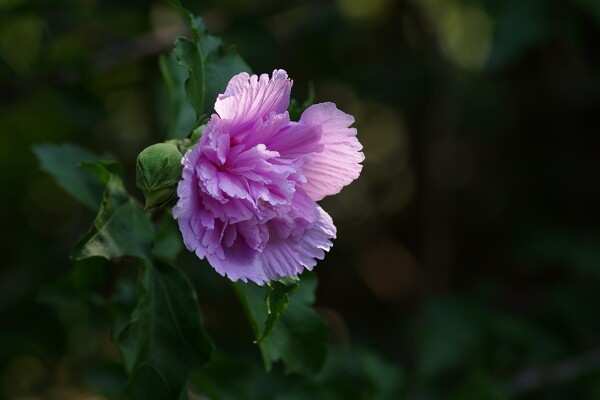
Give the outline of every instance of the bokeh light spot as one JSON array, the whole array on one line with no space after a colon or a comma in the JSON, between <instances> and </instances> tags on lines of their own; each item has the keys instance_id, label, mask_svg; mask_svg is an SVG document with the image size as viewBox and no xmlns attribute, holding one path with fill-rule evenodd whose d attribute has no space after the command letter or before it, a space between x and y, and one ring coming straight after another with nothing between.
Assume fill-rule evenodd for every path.
<instances>
[{"instance_id":1,"label":"bokeh light spot","mask_svg":"<svg viewBox=\"0 0 600 400\"><path fill-rule=\"evenodd\" d=\"M390 0L337 0L337 3L340 10L345 17L352 20L360 20L364 21L375 20L383 15L389 4Z\"/></svg>"},{"instance_id":2,"label":"bokeh light spot","mask_svg":"<svg viewBox=\"0 0 600 400\"><path fill-rule=\"evenodd\" d=\"M493 25L489 16L480 8L455 1L441 0L425 0L417 2L434 25L440 47L442 51L449 61L459 67L470 70L478 70L482 68L487 60L491 47Z\"/></svg>"}]
</instances>

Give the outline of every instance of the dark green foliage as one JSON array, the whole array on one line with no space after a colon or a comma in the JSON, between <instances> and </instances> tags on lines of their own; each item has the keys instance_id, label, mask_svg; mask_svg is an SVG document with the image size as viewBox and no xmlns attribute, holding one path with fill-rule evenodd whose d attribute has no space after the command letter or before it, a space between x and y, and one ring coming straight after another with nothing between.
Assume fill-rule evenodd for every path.
<instances>
[{"instance_id":1,"label":"dark green foliage","mask_svg":"<svg viewBox=\"0 0 600 400\"><path fill-rule=\"evenodd\" d=\"M96 210L102 197L103 187L101 183L91 174L87 171L79 167L82 162L91 162L98 161L101 159L83 148L73 144L67 143L61 145L49 144L41 144L34 146L33 150L39 161L42 169L51 175L59 185L71 195L92 210Z\"/></svg>"},{"instance_id":2,"label":"dark green foliage","mask_svg":"<svg viewBox=\"0 0 600 400\"><path fill-rule=\"evenodd\" d=\"M97 256L111 260L126 256L136 257L142 259L148 259L151 255L153 239L153 227L147 215L144 214L139 204L127 194L120 177L111 173L106 183L106 187L98 214L91 228L77 243L70 254L73 259L79 260ZM110 173L107 169L100 164L94 165L99 169L99 173Z\"/></svg>"},{"instance_id":3,"label":"dark green foliage","mask_svg":"<svg viewBox=\"0 0 600 400\"><path fill-rule=\"evenodd\" d=\"M118 343L125 360L131 360L132 364L126 366L131 375L126 390L126 398L131 399L176 399L187 381L190 371L200 369L208 360L213 347L212 343L202 328L202 322L193 288L187 277L178 269L159 262L145 262L138 280L138 301L129 323L118 336Z\"/></svg>"},{"instance_id":4,"label":"dark green foliage","mask_svg":"<svg viewBox=\"0 0 600 400\"><path fill-rule=\"evenodd\" d=\"M361 400L365 399L380 400L388 400L401 399L405 385L401 369L371 352L361 349L345 349L333 347L320 373L309 376L288 376L275 369L268 374L256 363L249 358L228 356L222 354L212 359L205 369L193 375L191 379L191 386L195 392L206 395L213 400L234 400L238 399L253 400L298 400L307 399L330 400Z\"/></svg>"},{"instance_id":5,"label":"dark green foliage","mask_svg":"<svg viewBox=\"0 0 600 400\"><path fill-rule=\"evenodd\" d=\"M180 6L177 0L168 0L178 8L191 27L194 35L194 39L178 38L173 51L180 65L186 69L189 75L185 85L188 98L196 112L197 120L196 126L205 118L211 115L217 95L224 92L226 86L231 77L241 72L250 72L250 68L238 54L231 48L226 48L218 37L209 35L202 19L194 16Z\"/></svg>"},{"instance_id":6,"label":"dark green foliage","mask_svg":"<svg viewBox=\"0 0 600 400\"><path fill-rule=\"evenodd\" d=\"M163 221L156 240L159 246L154 247L154 228L148 215L144 213L140 205L127 193L122 180L119 166L113 162L86 162L81 166L69 164L69 169L81 168L101 185L106 185L98 213L91 228L74 247L71 254L72 258L80 261L69 275L45 289L40 297L47 302L62 304L66 301L72 301L73 296L85 296L93 299L99 289L104 290L111 273L107 261L118 261L127 256L139 259L140 271L136 306L132 311L131 292L127 293L127 280L118 280L115 287L110 287L110 307L113 317L113 338L119 346L125 368L130 373L125 390L127 399L165 399L176 398L182 392L191 371L200 368L207 362L213 346L202 327L202 322L193 287L181 271L160 261L152 261L153 254L162 259L173 259L181 248L181 244L173 244L172 225ZM60 171L62 176L77 176L66 167Z\"/></svg>"},{"instance_id":7,"label":"dark green foliage","mask_svg":"<svg viewBox=\"0 0 600 400\"><path fill-rule=\"evenodd\" d=\"M167 55L161 55L159 59L159 63L165 85L168 93L170 110L169 124L166 136L167 139L183 139L188 136L194 126L196 118L194 109L188 100L185 91L185 83L189 75L186 69L179 65L174 52L171 52Z\"/></svg>"},{"instance_id":8,"label":"dark green foliage","mask_svg":"<svg viewBox=\"0 0 600 400\"><path fill-rule=\"evenodd\" d=\"M268 283L268 287L266 299L266 304L268 317L264 325L264 329L257 341L260 343L263 339L269 335L276 322L285 312L289 304L289 297L298 289L299 281L297 278L282 278L281 280Z\"/></svg>"},{"instance_id":9,"label":"dark green foliage","mask_svg":"<svg viewBox=\"0 0 600 400\"><path fill-rule=\"evenodd\" d=\"M254 334L260 348L266 370L271 370L272 363L279 360L283 361L287 372L309 375L317 373L322 367L327 353L327 347L326 343L329 333L324 321L314 309L310 307L314 301L314 293L317 283L315 275L305 273L299 284L288 280L271 283L271 288L260 287L254 284L234 283L234 288L242 303L253 328Z\"/></svg>"}]
</instances>

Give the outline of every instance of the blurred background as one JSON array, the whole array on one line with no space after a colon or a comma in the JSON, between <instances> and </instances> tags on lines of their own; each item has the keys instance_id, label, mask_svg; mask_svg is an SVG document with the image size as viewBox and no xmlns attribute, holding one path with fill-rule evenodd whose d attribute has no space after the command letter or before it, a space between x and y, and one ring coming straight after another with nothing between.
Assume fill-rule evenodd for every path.
<instances>
[{"instance_id":1,"label":"blurred background","mask_svg":"<svg viewBox=\"0 0 600 400\"><path fill-rule=\"evenodd\" d=\"M331 101L354 116L366 157L362 177L335 197L321 202L338 226L338 237L330 254L318 266L317 307L331 327L334 347L359 349L389 373L406 399L600 399L600 62L600 1L594 0L209 0L183 3L205 19L210 31L234 46L257 74L284 67L295 82L292 96L303 102L313 82L317 101ZM170 50L176 36L188 34L184 23L165 1L71 0L0 0L0 399L103 399L93 388L116 386L118 354L110 341L108 311L88 299L50 299L39 294L72 268L68 250L94 219L92 214L69 197L39 167L30 148L34 143L71 141L99 153L112 152L127 167L130 190L135 193L133 168L138 151L163 139L169 114L157 56ZM259 360L248 325L232 291L209 267L185 253L180 260L196 286L207 329L220 348ZM385 380L382 369L373 373Z\"/></svg>"}]
</instances>

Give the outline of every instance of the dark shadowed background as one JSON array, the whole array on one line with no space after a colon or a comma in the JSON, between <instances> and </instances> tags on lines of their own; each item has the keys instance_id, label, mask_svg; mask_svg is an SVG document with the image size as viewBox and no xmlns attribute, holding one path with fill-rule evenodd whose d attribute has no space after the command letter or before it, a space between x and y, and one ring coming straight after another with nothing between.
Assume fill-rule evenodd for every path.
<instances>
[{"instance_id":1,"label":"dark shadowed background","mask_svg":"<svg viewBox=\"0 0 600 400\"><path fill-rule=\"evenodd\" d=\"M317 101L332 101L354 117L366 157L361 179L321 204L335 220L339 233L332 250L316 268L320 281L316 305L331 327L334 346L356 348L386 364L408 399L600 399L600 2L593 0L284 0L222 0L185 3L193 11L203 16L210 31L234 46L257 74L285 68L295 83L292 96L303 102L313 82ZM86 301L49 301L38 291L70 270L69 249L94 219L92 214L69 197L40 169L30 147L35 143L68 141L117 156L129 172L129 187L135 192L134 164L138 151L164 138L168 109L157 57L170 49L176 36L188 34L183 21L165 1L0 0L0 399L102 399L93 389L119 377L108 372L120 358L110 341L107 311ZM228 285L206 265L187 253L179 260L196 285L206 327L219 348L259 357L240 306Z\"/></svg>"}]
</instances>

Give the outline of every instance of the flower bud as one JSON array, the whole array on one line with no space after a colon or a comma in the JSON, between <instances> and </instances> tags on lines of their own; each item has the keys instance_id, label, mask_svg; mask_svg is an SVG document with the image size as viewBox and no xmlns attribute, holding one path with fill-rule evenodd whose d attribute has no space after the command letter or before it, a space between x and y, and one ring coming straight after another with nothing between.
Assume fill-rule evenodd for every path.
<instances>
[{"instance_id":1,"label":"flower bud","mask_svg":"<svg viewBox=\"0 0 600 400\"><path fill-rule=\"evenodd\" d=\"M148 147L139 154L137 159L136 176L136 181L137 185L142 191L146 199L145 208L147 209L159 206L164 206L175 197L176 187L182 175L182 169L181 160L183 156L176 145L171 143L159 143Z\"/></svg>"}]
</instances>

